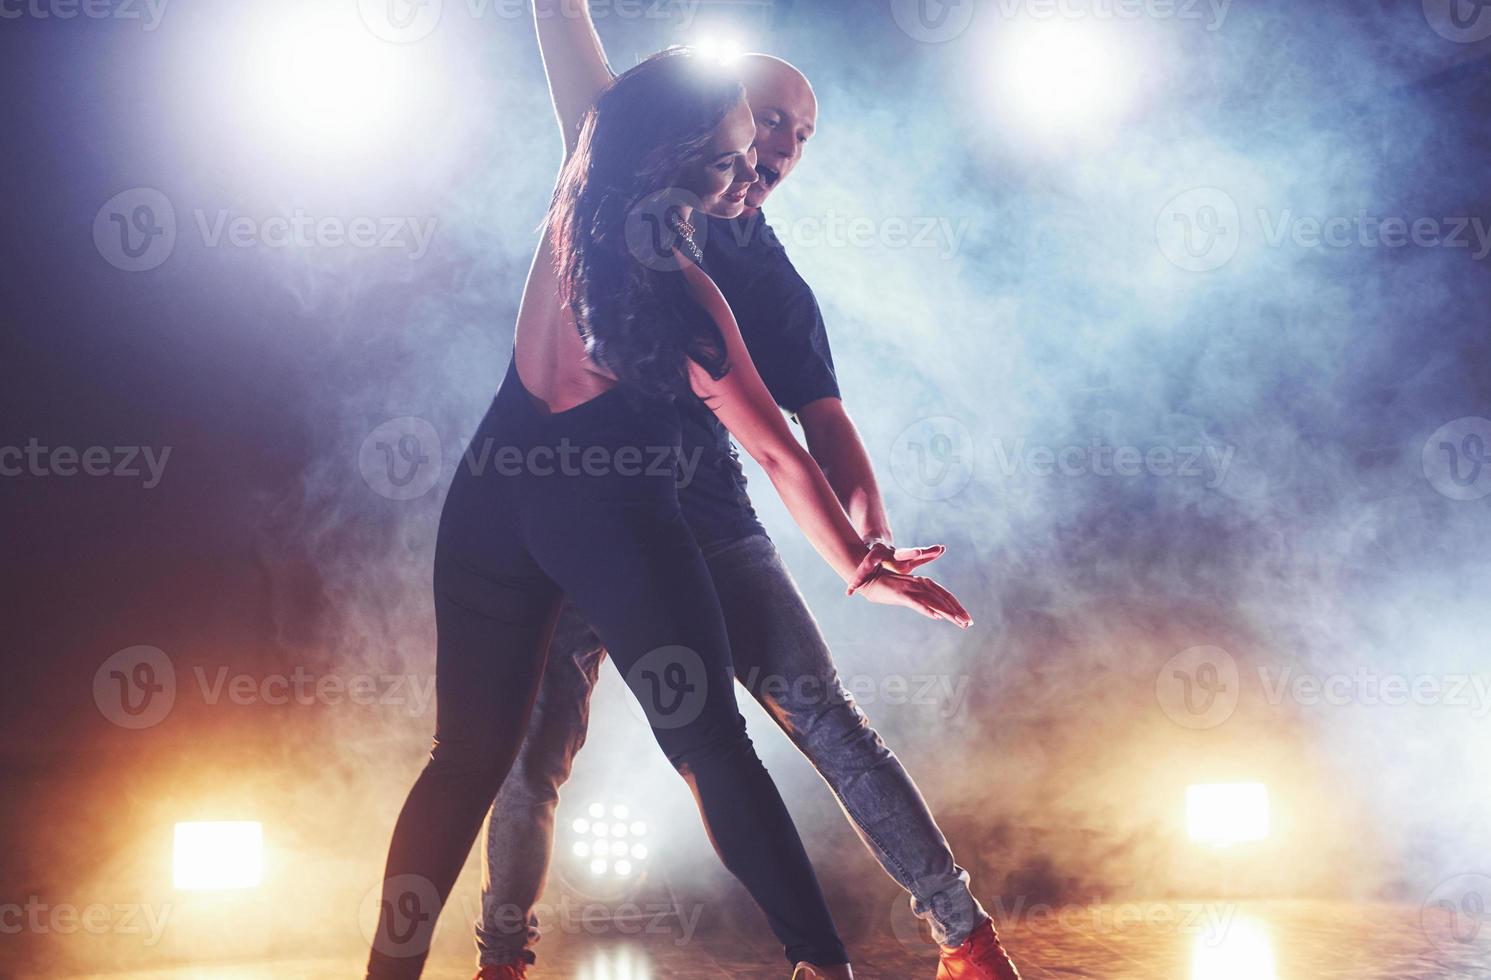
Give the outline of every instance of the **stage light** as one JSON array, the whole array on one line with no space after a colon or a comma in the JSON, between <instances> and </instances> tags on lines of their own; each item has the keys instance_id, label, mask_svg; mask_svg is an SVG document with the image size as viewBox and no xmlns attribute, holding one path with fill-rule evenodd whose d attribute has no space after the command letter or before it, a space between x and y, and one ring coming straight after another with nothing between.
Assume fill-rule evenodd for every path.
<instances>
[{"instance_id":1,"label":"stage light","mask_svg":"<svg viewBox=\"0 0 1491 980\"><path fill-rule=\"evenodd\" d=\"M173 854L173 880L176 888L184 890L221 890L251 888L260 885L262 878L263 851L262 826L257 822L184 822L175 824Z\"/></svg>"},{"instance_id":2,"label":"stage light","mask_svg":"<svg viewBox=\"0 0 1491 980\"><path fill-rule=\"evenodd\" d=\"M629 804L593 802L584 808L589 817L575 818L569 825L574 835L569 848L574 861L573 867L588 879L601 879L616 885L617 878L640 879L651 851L638 840L647 833L647 823L640 819L627 820L635 815Z\"/></svg>"},{"instance_id":3,"label":"stage light","mask_svg":"<svg viewBox=\"0 0 1491 980\"><path fill-rule=\"evenodd\" d=\"M578 973L574 974L575 980L651 980L665 974L654 974L649 961L640 949L622 947L603 950L592 955L589 961L580 964Z\"/></svg>"},{"instance_id":4,"label":"stage light","mask_svg":"<svg viewBox=\"0 0 1491 980\"><path fill-rule=\"evenodd\" d=\"M1057 19L1020 22L1011 28L993 59L1001 111L1010 114L1020 126L1048 135L1081 134L1115 121L1132 96L1134 68L1121 40L1112 36L1108 26L1094 20Z\"/></svg>"},{"instance_id":5,"label":"stage light","mask_svg":"<svg viewBox=\"0 0 1491 980\"><path fill-rule=\"evenodd\" d=\"M1187 788L1187 822L1189 835L1194 841L1221 846L1265 839L1269 831L1269 805L1267 789L1262 783L1237 783L1233 784L1195 784Z\"/></svg>"},{"instance_id":6,"label":"stage light","mask_svg":"<svg viewBox=\"0 0 1491 980\"><path fill-rule=\"evenodd\" d=\"M381 41L364 27L354 5L308 0L302 3L254 5L244 36L240 84L254 111L258 133L264 140L345 152L406 128L416 80L408 77L409 54L403 47Z\"/></svg>"},{"instance_id":7,"label":"stage light","mask_svg":"<svg viewBox=\"0 0 1491 980\"><path fill-rule=\"evenodd\" d=\"M1270 937L1262 925L1250 919L1237 918L1228 925L1220 935L1205 931L1193 940L1190 980L1276 980L1275 961Z\"/></svg>"},{"instance_id":8,"label":"stage light","mask_svg":"<svg viewBox=\"0 0 1491 980\"><path fill-rule=\"evenodd\" d=\"M692 42L691 46L704 58L722 64L729 64L745 53L743 45L732 37L720 35L703 35Z\"/></svg>"}]
</instances>

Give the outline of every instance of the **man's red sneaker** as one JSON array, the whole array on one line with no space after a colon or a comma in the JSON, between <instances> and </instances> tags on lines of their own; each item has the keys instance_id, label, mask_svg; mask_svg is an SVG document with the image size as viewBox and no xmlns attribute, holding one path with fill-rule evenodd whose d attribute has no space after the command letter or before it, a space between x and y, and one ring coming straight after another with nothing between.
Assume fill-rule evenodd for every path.
<instances>
[{"instance_id":1,"label":"man's red sneaker","mask_svg":"<svg viewBox=\"0 0 1491 980\"><path fill-rule=\"evenodd\" d=\"M526 980L526 963L520 959L507 964L499 965L483 964L474 980Z\"/></svg>"},{"instance_id":2,"label":"man's red sneaker","mask_svg":"<svg viewBox=\"0 0 1491 980\"><path fill-rule=\"evenodd\" d=\"M998 938L991 919L986 919L970 935L964 943L957 947L942 947L937 980L1020 980L1020 975Z\"/></svg>"}]
</instances>

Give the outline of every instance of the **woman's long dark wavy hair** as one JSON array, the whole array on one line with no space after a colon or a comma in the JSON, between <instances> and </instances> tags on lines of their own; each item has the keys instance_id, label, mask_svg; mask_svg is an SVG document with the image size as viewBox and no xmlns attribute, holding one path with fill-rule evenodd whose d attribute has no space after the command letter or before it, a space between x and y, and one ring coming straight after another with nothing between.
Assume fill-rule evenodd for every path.
<instances>
[{"instance_id":1,"label":"woman's long dark wavy hair","mask_svg":"<svg viewBox=\"0 0 1491 980\"><path fill-rule=\"evenodd\" d=\"M687 360L694 359L718 380L728 369L723 338L712 316L693 298L683 275L675 268L654 268L631 253L626 223L652 195L669 189L685 164L705 151L716 127L743 96L743 86L733 74L687 48L672 48L656 53L615 79L585 118L575 150L562 171L547 217L562 302L572 311L590 356L625 383L650 394L669 396L691 393Z\"/></svg>"}]
</instances>

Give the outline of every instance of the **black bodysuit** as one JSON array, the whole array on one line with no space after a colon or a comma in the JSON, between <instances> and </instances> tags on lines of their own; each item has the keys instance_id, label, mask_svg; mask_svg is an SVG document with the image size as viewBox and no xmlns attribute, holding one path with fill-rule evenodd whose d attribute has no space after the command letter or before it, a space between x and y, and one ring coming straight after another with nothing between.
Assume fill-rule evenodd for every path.
<instances>
[{"instance_id":1,"label":"black bodysuit","mask_svg":"<svg viewBox=\"0 0 1491 980\"><path fill-rule=\"evenodd\" d=\"M565 412L544 413L521 384L514 360L459 467L443 507L436 548L434 590L437 625L437 731L431 756L404 805L388 856L382 907L368 972L370 978L418 977L427 952L429 935L521 742L562 596L566 594L597 632L649 717L657 742L694 792L710 838L723 862L760 905L791 960L837 965L848 960L800 839L770 776L754 750L736 703L729 647L718 598L698 545L680 510L675 479L681 424L673 403L625 396L619 386Z\"/></svg>"}]
</instances>

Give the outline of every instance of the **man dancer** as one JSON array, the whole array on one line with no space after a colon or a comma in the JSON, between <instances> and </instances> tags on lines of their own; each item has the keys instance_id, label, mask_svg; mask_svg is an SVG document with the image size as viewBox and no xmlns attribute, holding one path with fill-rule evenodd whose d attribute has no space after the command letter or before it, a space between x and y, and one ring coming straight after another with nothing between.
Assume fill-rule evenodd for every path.
<instances>
[{"instance_id":1,"label":"man dancer","mask_svg":"<svg viewBox=\"0 0 1491 980\"><path fill-rule=\"evenodd\" d=\"M911 895L914 912L928 923L941 949L938 980L1020 980L993 928L914 783L842 684L816 622L753 511L730 436L707 409L684 411L683 453L701 452L696 474L679 492L682 509L705 555L724 611L737 676L829 783L861 838L887 873ZM748 191L746 212L737 220L710 219L704 263L733 310L753 360L773 398L800 422L812 453L866 543L882 542L890 555L891 530L864 446L840 399L827 334L812 291L798 275L759 210L764 201L795 168L816 125L817 101L806 78L790 64L767 55L748 55L738 63L757 126L757 167L762 179ZM534 908L548 871L559 791L586 736L589 702L604 654L598 637L566 602L555 631L542 684L522 749L492 808L484 838L483 912L477 928L480 969L476 980L520 980L535 957L530 947L540 935ZM902 572L939 556L939 549L900 549L886 564ZM610 70L595 39L596 70Z\"/></svg>"}]
</instances>

